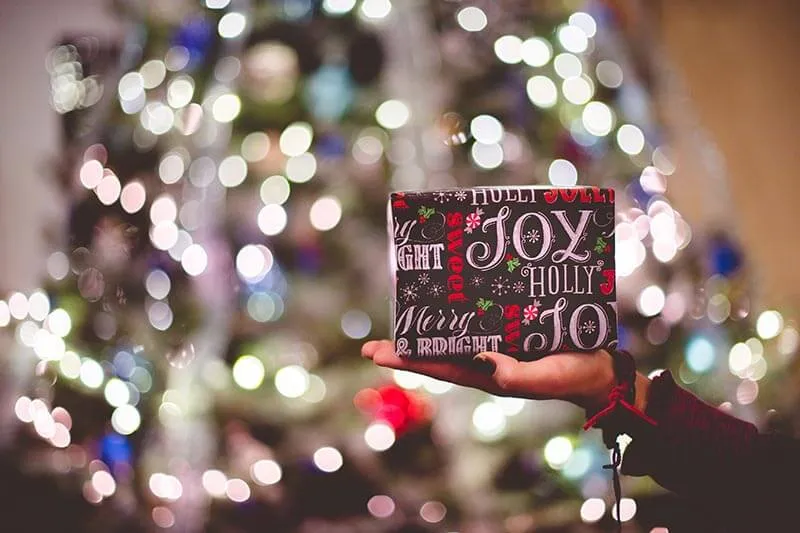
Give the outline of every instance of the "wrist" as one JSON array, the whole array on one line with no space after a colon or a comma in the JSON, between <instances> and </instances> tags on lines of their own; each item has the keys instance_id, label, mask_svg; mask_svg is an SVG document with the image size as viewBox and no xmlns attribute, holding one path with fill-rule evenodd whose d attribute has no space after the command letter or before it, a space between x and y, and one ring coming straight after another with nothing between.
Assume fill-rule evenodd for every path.
<instances>
[{"instance_id":1,"label":"wrist","mask_svg":"<svg viewBox=\"0 0 800 533\"><path fill-rule=\"evenodd\" d=\"M637 371L635 385L635 406L640 412L645 413L647 408L648 402L649 391L651 383L650 379Z\"/></svg>"},{"instance_id":2,"label":"wrist","mask_svg":"<svg viewBox=\"0 0 800 533\"><path fill-rule=\"evenodd\" d=\"M599 363L595 374L590 385L587 389L582 407L590 412L594 412L604 407L608 403L609 395L616 382L616 378L613 365L613 360L611 354L604 350L600 350L597 355Z\"/></svg>"}]
</instances>

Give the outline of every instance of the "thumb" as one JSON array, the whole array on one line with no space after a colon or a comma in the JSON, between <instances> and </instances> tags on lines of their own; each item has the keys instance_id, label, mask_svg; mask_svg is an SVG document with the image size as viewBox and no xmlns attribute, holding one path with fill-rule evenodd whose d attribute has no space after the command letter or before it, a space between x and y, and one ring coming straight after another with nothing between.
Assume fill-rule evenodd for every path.
<instances>
[{"instance_id":1,"label":"thumb","mask_svg":"<svg viewBox=\"0 0 800 533\"><path fill-rule=\"evenodd\" d=\"M487 372L492 368L491 377L496 387L501 391L510 395L530 396L538 394L541 378L530 363L523 363L508 355L496 352L483 352L474 357Z\"/></svg>"}]
</instances>

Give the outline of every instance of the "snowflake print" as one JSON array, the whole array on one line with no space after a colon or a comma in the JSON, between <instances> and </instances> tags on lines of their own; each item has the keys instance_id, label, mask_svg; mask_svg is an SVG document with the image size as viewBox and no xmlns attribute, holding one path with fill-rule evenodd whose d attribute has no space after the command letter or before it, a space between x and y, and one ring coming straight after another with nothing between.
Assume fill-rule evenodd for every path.
<instances>
[{"instance_id":1,"label":"snowflake print","mask_svg":"<svg viewBox=\"0 0 800 533\"><path fill-rule=\"evenodd\" d=\"M418 283L421 285L427 285L430 281L430 277L429 273L425 272L423 272L419 274L418 279Z\"/></svg>"},{"instance_id":2,"label":"snowflake print","mask_svg":"<svg viewBox=\"0 0 800 533\"><path fill-rule=\"evenodd\" d=\"M470 281L470 284L474 287L479 287L483 285L484 281L482 277L477 275L473 277L472 277Z\"/></svg>"},{"instance_id":3,"label":"snowflake print","mask_svg":"<svg viewBox=\"0 0 800 533\"><path fill-rule=\"evenodd\" d=\"M428 289L429 295L435 298L441 296L446 293L443 285L438 283L432 283Z\"/></svg>"},{"instance_id":4,"label":"snowflake print","mask_svg":"<svg viewBox=\"0 0 800 533\"><path fill-rule=\"evenodd\" d=\"M418 290L417 285L412 283L411 285L406 286L402 288L400 294L405 303L410 303L408 302L416 301L418 297Z\"/></svg>"},{"instance_id":5,"label":"snowflake print","mask_svg":"<svg viewBox=\"0 0 800 533\"><path fill-rule=\"evenodd\" d=\"M463 190L459 190L454 193L455 200L462 202L467 199L467 192Z\"/></svg>"},{"instance_id":6,"label":"snowflake print","mask_svg":"<svg viewBox=\"0 0 800 533\"><path fill-rule=\"evenodd\" d=\"M491 285L492 293L498 296L503 296L509 292L510 288L509 283L507 279L501 276L499 276L493 280Z\"/></svg>"},{"instance_id":7,"label":"snowflake print","mask_svg":"<svg viewBox=\"0 0 800 533\"><path fill-rule=\"evenodd\" d=\"M525 290L525 283L522 281L515 281L513 285L513 291L518 294L522 294Z\"/></svg>"},{"instance_id":8,"label":"snowflake print","mask_svg":"<svg viewBox=\"0 0 800 533\"><path fill-rule=\"evenodd\" d=\"M533 244L539 241L540 237L540 234L538 230L532 229L525 233L523 238L524 242Z\"/></svg>"},{"instance_id":9,"label":"snowflake print","mask_svg":"<svg viewBox=\"0 0 800 533\"><path fill-rule=\"evenodd\" d=\"M597 327L596 323L594 321L590 320L585 322L580 326L580 328L583 332L588 333L590 334L595 332Z\"/></svg>"},{"instance_id":10,"label":"snowflake print","mask_svg":"<svg viewBox=\"0 0 800 533\"><path fill-rule=\"evenodd\" d=\"M445 191L437 191L434 195L434 200L442 204L447 203L450 199L450 193Z\"/></svg>"}]
</instances>

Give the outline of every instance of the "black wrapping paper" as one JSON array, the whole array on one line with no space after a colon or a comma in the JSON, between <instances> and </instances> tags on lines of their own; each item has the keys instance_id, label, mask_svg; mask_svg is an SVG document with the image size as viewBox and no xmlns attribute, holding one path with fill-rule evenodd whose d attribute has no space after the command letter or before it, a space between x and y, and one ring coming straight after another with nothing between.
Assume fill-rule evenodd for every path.
<instances>
[{"instance_id":1,"label":"black wrapping paper","mask_svg":"<svg viewBox=\"0 0 800 533\"><path fill-rule=\"evenodd\" d=\"M467 189L391 193L389 208L389 225L392 273L394 278L393 327L397 353L406 358L469 359L483 351L499 351L522 360L533 360L552 353L567 351L592 351L616 346L617 328L614 251L614 190L591 187L548 188L538 187L483 187Z\"/></svg>"}]
</instances>

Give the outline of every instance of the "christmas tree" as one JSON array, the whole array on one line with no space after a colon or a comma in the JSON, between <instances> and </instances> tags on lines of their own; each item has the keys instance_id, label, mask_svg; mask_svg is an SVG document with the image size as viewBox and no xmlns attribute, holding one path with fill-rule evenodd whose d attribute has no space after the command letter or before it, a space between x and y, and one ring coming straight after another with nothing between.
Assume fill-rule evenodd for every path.
<instances>
[{"instance_id":1,"label":"christmas tree","mask_svg":"<svg viewBox=\"0 0 800 533\"><path fill-rule=\"evenodd\" d=\"M632 61L613 10L602 2L247 1L143 2L119 6L131 28L121 44L69 38L48 56L54 109L63 116L65 152L56 173L72 206L68 227L53 229L55 251L47 261L50 278L33 294L9 294L0 311L13 363L3 401L13 408L17 432L8 434L6 467L24 485L31 472L42 472L57 507L72 510L57 516L78 530L272 531L605 531L612 524L608 458L598 434L579 432L582 412L563 404L496 397L404 372L378 371L357 356L363 339L387 337L392 295L387 264L386 203L390 191L477 185L576 184L617 188L617 278L621 345L635 353L641 369L671 368L685 385L736 413L759 418L751 407L774 371L783 369L797 349L798 333L777 312L752 310L743 253L725 232L694 232L670 203L667 184L673 168L649 80L652 64ZM621 518L648 532L652 527L679 523L682 509L646 478L627 480ZM777 405L782 399L765 386L762 405Z\"/></svg>"}]
</instances>

